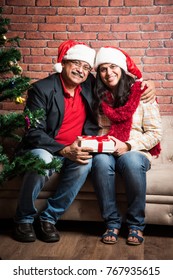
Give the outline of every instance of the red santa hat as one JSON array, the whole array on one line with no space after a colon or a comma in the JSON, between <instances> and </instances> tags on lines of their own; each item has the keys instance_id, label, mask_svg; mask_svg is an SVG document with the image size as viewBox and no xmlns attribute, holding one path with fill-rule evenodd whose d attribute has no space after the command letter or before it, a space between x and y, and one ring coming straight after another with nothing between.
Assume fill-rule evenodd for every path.
<instances>
[{"instance_id":1,"label":"red santa hat","mask_svg":"<svg viewBox=\"0 0 173 280\"><path fill-rule=\"evenodd\" d=\"M124 51L118 48L114 47L110 47L106 46L99 49L98 53L96 55L95 64L95 68L97 71L98 66L104 63L110 63L115 64L124 70L127 74L131 74L142 80L142 75L140 71L130 56Z\"/></svg>"},{"instance_id":2,"label":"red santa hat","mask_svg":"<svg viewBox=\"0 0 173 280\"><path fill-rule=\"evenodd\" d=\"M95 50L86 45L86 44L82 42L78 42L71 40L69 40L64 42L59 46L58 51L58 55L57 62L54 66L54 71L61 73L62 71L62 66L61 62L64 60L79 60L87 62L93 69L95 57Z\"/></svg>"}]
</instances>

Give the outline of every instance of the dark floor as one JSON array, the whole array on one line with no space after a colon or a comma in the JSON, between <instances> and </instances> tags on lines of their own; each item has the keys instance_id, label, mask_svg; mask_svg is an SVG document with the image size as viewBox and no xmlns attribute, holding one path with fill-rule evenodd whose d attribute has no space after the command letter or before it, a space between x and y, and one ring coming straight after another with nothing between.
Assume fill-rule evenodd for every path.
<instances>
[{"instance_id":1,"label":"dark floor","mask_svg":"<svg viewBox=\"0 0 173 280\"><path fill-rule=\"evenodd\" d=\"M45 243L39 240L31 243L20 243L12 239L13 224L13 220L0 220L0 255L1 259L6 260L44 259L73 260L109 260L133 260L131 259L140 260L173 260L173 228L169 226L147 225L144 234L145 242L139 246L130 246L126 245L127 229L123 224L120 234L117 245L106 245L101 242L100 238L105 229L102 222L85 222L59 221L57 225L61 238L59 242L53 243Z\"/></svg>"}]
</instances>

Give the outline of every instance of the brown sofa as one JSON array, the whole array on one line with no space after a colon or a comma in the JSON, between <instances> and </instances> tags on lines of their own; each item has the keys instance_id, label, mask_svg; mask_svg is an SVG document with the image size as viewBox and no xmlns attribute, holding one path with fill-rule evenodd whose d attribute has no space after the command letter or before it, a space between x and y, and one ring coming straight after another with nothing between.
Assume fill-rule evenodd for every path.
<instances>
[{"instance_id":1,"label":"brown sofa","mask_svg":"<svg viewBox=\"0 0 173 280\"><path fill-rule=\"evenodd\" d=\"M161 156L157 159L153 159L152 169L147 174L147 184L146 207L146 223L150 224L173 225L173 116L162 116L163 132L163 137L161 145L162 149ZM62 217L63 220L95 221L101 221L101 219L97 201L93 188L90 175L73 203L66 213ZM21 183L21 178L16 178L11 181L5 183L0 189L0 219L11 218L14 216L19 190ZM58 178L58 174L54 174L46 184L39 196L36 203L39 211L44 208L46 199L54 192ZM124 216L127 203L126 205L126 197L124 191L124 185L122 180L119 176L116 184L117 194L118 207Z\"/></svg>"}]
</instances>

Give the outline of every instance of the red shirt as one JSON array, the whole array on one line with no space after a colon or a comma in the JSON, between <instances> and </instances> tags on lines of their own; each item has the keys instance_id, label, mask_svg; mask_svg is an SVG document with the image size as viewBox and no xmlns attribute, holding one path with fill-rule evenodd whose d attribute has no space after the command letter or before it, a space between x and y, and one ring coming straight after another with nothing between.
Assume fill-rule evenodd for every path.
<instances>
[{"instance_id":1,"label":"red shirt","mask_svg":"<svg viewBox=\"0 0 173 280\"><path fill-rule=\"evenodd\" d=\"M55 138L56 141L66 146L71 145L76 139L78 135L79 137L82 133L82 131L86 117L86 113L85 104L80 93L81 89L80 85L79 85L75 88L75 92L74 97L71 97L67 90L66 89L63 81L61 75L60 76L64 93L64 100L65 104L64 117L61 127L57 134Z\"/></svg>"}]
</instances>

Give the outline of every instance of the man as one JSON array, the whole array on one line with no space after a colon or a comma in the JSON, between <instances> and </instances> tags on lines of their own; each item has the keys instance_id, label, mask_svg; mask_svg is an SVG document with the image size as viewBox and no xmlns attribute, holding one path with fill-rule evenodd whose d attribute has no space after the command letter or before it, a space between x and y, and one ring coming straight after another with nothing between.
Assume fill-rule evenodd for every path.
<instances>
[{"instance_id":1,"label":"man","mask_svg":"<svg viewBox=\"0 0 173 280\"><path fill-rule=\"evenodd\" d=\"M97 135L98 129L97 121L94 118L92 111L92 93L95 80L94 76L90 72L94 64L95 55L95 51L84 43L69 40L61 44L58 49L58 62L55 66L56 73L33 84L31 88L28 92L28 97L26 107L32 111L42 108L45 110L46 118L40 122L36 128L30 128L23 139L22 153L29 150L35 155L37 155L47 163L51 162L53 156L60 157L63 163L56 192L53 196L48 199L46 209L40 213L38 221L40 238L45 242L54 242L59 241L60 237L55 225L57 221L71 204L85 181L91 169L92 161L91 149L78 147L77 136L84 134L89 135ZM33 226L34 219L37 214L37 210L34 203L45 183L47 178L51 175L51 171L47 171L47 176L43 176L33 172L27 172L24 177L19 197L15 218L15 225L14 238L19 241L24 242L32 242L36 240L36 235ZM153 98L154 86L148 82L148 89L145 93L144 97L147 101Z\"/></svg>"}]
</instances>

